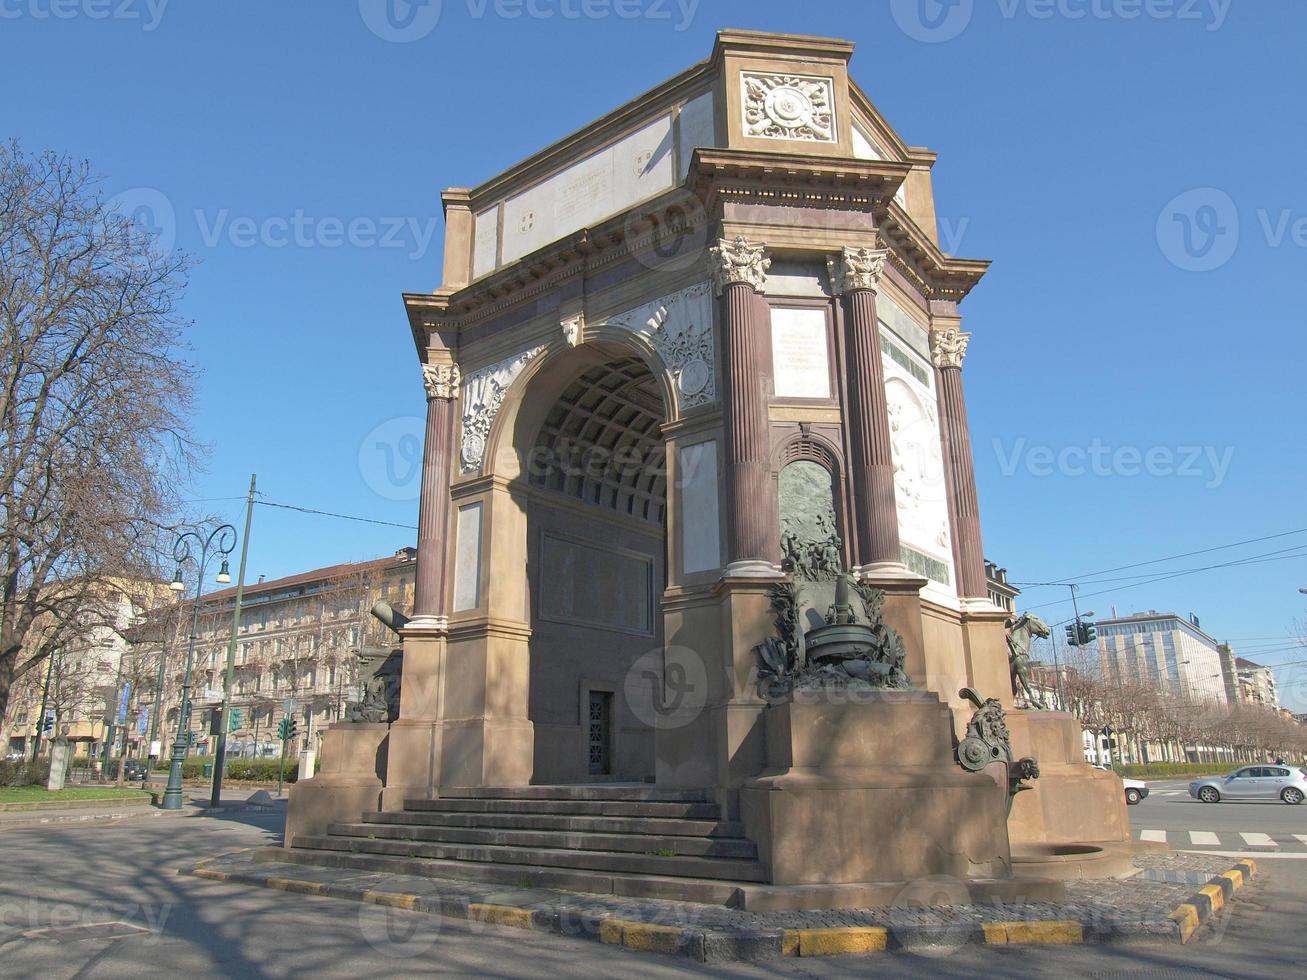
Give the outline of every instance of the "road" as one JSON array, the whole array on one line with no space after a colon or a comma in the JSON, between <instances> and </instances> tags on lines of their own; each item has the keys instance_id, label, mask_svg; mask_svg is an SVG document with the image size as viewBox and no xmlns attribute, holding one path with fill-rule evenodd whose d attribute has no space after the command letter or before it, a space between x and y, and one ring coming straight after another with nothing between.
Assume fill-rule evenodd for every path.
<instances>
[{"instance_id":1,"label":"road","mask_svg":"<svg viewBox=\"0 0 1307 980\"><path fill-rule=\"evenodd\" d=\"M1150 796L1130 810L1135 836L1147 840L1164 840L1172 849L1250 855L1256 858L1307 860L1307 803L1291 806L1278 801L1246 801L1205 804L1189 797L1187 790L1189 780L1150 781Z\"/></svg>"},{"instance_id":2,"label":"road","mask_svg":"<svg viewBox=\"0 0 1307 980\"><path fill-rule=\"evenodd\" d=\"M0 977L238 977L391 978L412 976L577 977L852 977L874 972L891 977L1003 975L1025 977L1110 976L1140 971L1166 975L1282 978L1302 974L1307 964L1307 940L1301 930L1307 898L1307 877L1287 861L1274 862L1204 942L1183 947L966 948L941 958L894 954L876 957L791 960L756 966L704 967L673 958L636 954L588 941L528 933L323 898L177 876L176 867L202 857L277 841L281 830L279 814L237 813L215 818L131 818L115 824L0 830ZM1130 812L1154 826L1174 812L1176 829L1184 829L1188 808L1161 792ZM1279 823L1290 818L1269 808L1258 819Z\"/></svg>"}]
</instances>

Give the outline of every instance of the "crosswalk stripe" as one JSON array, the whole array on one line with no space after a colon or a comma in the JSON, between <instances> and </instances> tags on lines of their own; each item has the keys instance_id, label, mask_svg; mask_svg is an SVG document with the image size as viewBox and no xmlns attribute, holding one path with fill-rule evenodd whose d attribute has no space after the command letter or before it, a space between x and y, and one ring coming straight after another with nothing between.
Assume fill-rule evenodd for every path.
<instances>
[{"instance_id":1,"label":"crosswalk stripe","mask_svg":"<svg viewBox=\"0 0 1307 980\"><path fill-rule=\"evenodd\" d=\"M1240 835L1249 846L1261 846L1274 847L1278 846L1274 840L1268 835L1264 833L1241 833Z\"/></svg>"},{"instance_id":2,"label":"crosswalk stripe","mask_svg":"<svg viewBox=\"0 0 1307 980\"><path fill-rule=\"evenodd\" d=\"M1218 835L1212 832L1196 831L1189 831L1191 843L1196 846L1220 846L1220 841Z\"/></svg>"},{"instance_id":3,"label":"crosswalk stripe","mask_svg":"<svg viewBox=\"0 0 1307 980\"><path fill-rule=\"evenodd\" d=\"M1298 841L1306 845L1307 845L1307 835L1297 834L1293 835Z\"/></svg>"},{"instance_id":4,"label":"crosswalk stripe","mask_svg":"<svg viewBox=\"0 0 1307 980\"><path fill-rule=\"evenodd\" d=\"M1167 834L1165 830L1144 830L1140 832L1140 840L1149 842L1162 843L1167 843Z\"/></svg>"}]
</instances>

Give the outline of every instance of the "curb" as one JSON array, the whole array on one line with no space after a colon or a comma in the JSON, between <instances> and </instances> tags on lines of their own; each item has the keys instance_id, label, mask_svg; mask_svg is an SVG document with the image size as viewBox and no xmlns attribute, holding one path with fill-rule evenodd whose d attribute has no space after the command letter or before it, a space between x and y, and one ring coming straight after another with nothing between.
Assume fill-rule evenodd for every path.
<instances>
[{"instance_id":1,"label":"curb","mask_svg":"<svg viewBox=\"0 0 1307 980\"><path fill-rule=\"evenodd\" d=\"M1230 870L1217 876L1172 912L1169 917L1177 925L1179 942L1186 943L1190 940L1201 924L1226 905L1236 892L1257 873L1256 861L1246 858Z\"/></svg>"},{"instance_id":2,"label":"curb","mask_svg":"<svg viewBox=\"0 0 1307 980\"><path fill-rule=\"evenodd\" d=\"M864 954L919 948L910 931L878 926L753 930L695 929L623 919L563 905L548 909L488 903L466 895L440 894L435 883L426 895L208 867L229 853L180 868L178 873L213 881L256 886L431 914L453 919L585 939L638 951L685 957L698 962L764 961L782 958ZM1087 924L1076 920L990 921L966 928L954 937L958 945L1079 945L1101 941ZM1247 860L1213 879L1168 916L1174 929L1155 935L1158 940L1187 943L1204 920L1221 909L1256 871L1255 861Z\"/></svg>"},{"instance_id":3,"label":"curb","mask_svg":"<svg viewBox=\"0 0 1307 980\"><path fill-rule=\"evenodd\" d=\"M110 806L128 806L135 807L152 805L152 798L138 797L107 796L99 799L87 799L0 803L0 813L59 811L74 809L83 809Z\"/></svg>"}]
</instances>

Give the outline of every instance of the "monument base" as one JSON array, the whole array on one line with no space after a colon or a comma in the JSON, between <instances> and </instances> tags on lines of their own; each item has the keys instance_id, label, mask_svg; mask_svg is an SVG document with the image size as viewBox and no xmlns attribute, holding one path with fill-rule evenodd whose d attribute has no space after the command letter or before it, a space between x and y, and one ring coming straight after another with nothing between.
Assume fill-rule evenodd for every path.
<instances>
[{"instance_id":1,"label":"monument base","mask_svg":"<svg viewBox=\"0 0 1307 980\"><path fill-rule=\"evenodd\" d=\"M867 894L884 891L872 883L916 882L926 878L1010 880L1012 869L1006 828L1007 786L985 773L966 773L953 758L951 710L933 693L888 691L847 695L844 703L817 703L794 700L771 705L763 711L767 769L741 789L741 805L747 836L758 844L760 859L769 866L771 885L866 885Z\"/></svg>"},{"instance_id":2,"label":"monument base","mask_svg":"<svg viewBox=\"0 0 1307 980\"><path fill-rule=\"evenodd\" d=\"M1013 752L1017 757L1034 756L1042 773L1029 790L1017 795L1007 824L1014 865L1021 872L1059 878L1099 878L1123 875L1133 871L1133 847L1123 785L1118 776L1085 763L1080 723L1066 712L1019 710L1007 714Z\"/></svg>"},{"instance_id":3,"label":"monument base","mask_svg":"<svg viewBox=\"0 0 1307 980\"><path fill-rule=\"evenodd\" d=\"M389 728L387 724L336 723L329 726L323 737L321 770L312 778L290 786L284 841L286 847L291 847L295 837L324 834L331 823L356 822L364 811L378 810L386 768Z\"/></svg>"}]
</instances>

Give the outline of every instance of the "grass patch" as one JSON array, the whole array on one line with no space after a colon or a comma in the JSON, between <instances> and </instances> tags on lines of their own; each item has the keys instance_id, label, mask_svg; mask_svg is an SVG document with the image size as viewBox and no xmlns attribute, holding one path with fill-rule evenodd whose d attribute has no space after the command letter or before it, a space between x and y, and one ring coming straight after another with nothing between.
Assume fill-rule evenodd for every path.
<instances>
[{"instance_id":1,"label":"grass patch","mask_svg":"<svg viewBox=\"0 0 1307 980\"><path fill-rule=\"evenodd\" d=\"M150 799L151 793L137 789L109 787L70 787L58 792L51 792L40 786L25 786L23 787L0 787L0 803L35 803L74 800L95 800L118 801L130 799Z\"/></svg>"}]
</instances>

